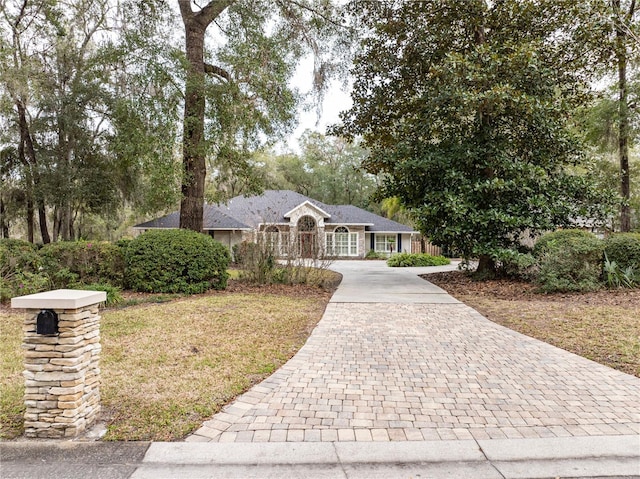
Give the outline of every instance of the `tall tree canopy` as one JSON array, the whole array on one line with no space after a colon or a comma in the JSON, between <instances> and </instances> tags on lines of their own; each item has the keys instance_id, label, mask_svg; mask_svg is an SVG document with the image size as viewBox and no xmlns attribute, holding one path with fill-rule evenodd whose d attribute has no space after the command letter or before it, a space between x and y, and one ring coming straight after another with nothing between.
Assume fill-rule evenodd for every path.
<instances>
[{"instance_id":1,"label":"tall tree canopy","mask_svg":"<svg viewBox=\"0 0 640 479\"><path fill-rule=\"evenodd\" d=\"M321 89L333 68L325 53L337 45L330 40L343 31L337 8L328 0L315 1L309 0L211 0L201 7L190 0L177 0L185 28L186 78L184 107L182 200L180 210L180 227L198 231L202 229L207 157L221 162L220 171L225 169L224 161L233 164L267 136L289 126L293 120L298 99L296 91L287 85L287 80L293 75L298 59L306 52L312 52L315 59L315 83ZM210 48L205 48L205 40L210 41Z\"/></svg>"},{"instance_id":2,"label":"tall tree canopy","mask_svg":"<svg viewBox=\"0 0 640 479\"><path fill-rule=\"evenodd\" d=\"M427 0L419 2L357 2L354 14L360 19L364 37L354 68L353 108L344 114L342 132L362 136L373 153L365 165L370 172L385 175L382 197L399 197L431 240L467 256L480 256L480 270L493 268L492 257L501 249L518 247L520 234L535 233L568 224L572 218L597 214L588 208L598 203L585 177L574 173L582 158L580 143L571 130L572 111L586 100L586 75L580 76L585 56L574 45L571 34L584 14L573 1L484 1Z\"/></svg>"},{"instance_id":3,"label":"tall tree canopy","mask_svg":"<svg viewBox=\"0 0 640 479\"><path fill-rule=\"evenodd\" d=\"M0 140L13 153L5 158L15 158L12 174L24 195L29 241L35 241L34 212L38 213L40 236L44 243L60 238L67 240L82 234L79 223L86 215L97 214L108 216L127 200L144 210L157 209L171 199L176 176L173 170L177 120L175 95L166 88L169 55L160 55L166 45L156 31L160 24L156 13L134 2L123 1L117 4L109 0L94 0L61 2L45 0L7 0L0 10L0 106L3 118ZM150 201L152 191L157 191L157 201Z\"/></svg>"}]
</instances>

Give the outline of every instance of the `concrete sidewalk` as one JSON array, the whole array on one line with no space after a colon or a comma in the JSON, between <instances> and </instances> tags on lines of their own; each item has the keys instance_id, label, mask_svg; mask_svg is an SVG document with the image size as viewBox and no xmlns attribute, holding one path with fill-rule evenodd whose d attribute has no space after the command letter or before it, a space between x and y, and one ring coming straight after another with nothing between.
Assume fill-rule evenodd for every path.
<instances>
[{"instance_id":1,"label":"concrete sidewalk","mask_svg":"<svg viewBox=\"0 0 640 479\"><path fill-rule=\"evenodd\" d=\"M630 436L602 436L598 437L470 441L434 441L379 443L342 442L324 443L97 443L37 441L0 444L0 476L4 479L49 479L54 478L77 479L95 478L108 479L301 478L347 478L351 479L428 477L434 479L464 478L483 479L605 478L640 477L637 440Z\"/></svg>"},{"instance_id":2,"label":"concrete sidewalk","mask_svg":"<svg viewBox=\"0 0 640 479\"><path fill-rule=\"evenodd\" d=\"M449 268L389 268L379 261L339 261L332 266L344 276L323 317L303 348L278 371L224 408L182 443L82 443L16 442L0 444L0 477L206 478L229 477L368 477L499 478L640 477L640 380L499 326L416 275Z\"/></svg>"}]
</instances>

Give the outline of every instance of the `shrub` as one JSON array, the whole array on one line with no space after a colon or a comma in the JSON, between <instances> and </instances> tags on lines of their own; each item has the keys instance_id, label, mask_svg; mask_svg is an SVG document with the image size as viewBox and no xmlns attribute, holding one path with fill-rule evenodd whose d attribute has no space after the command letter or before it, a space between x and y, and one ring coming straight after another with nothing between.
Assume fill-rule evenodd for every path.
<instances>
[{"instance_id":1,"label":"shrub","mask_svg":"<svg viewBox=\"0 0 640 479\"><path fill-rule=\"evenodd\" d=\"M25 271L18 271L4 276L0 278L0 301L4 302L13 297L26 295L41 292L50 289L50 282L48 276L42 273Z\"/></svg>"},{"instance_id":2,"label":"shrub","mask_svg":"<svg viewBox=\"0 0 640 479\"><path fill-rule=\"evenodd\" d=\"M107 293L106 304L108 306L116 305L122 302L123 298L121 294L121 288L112 285L107 283L94 283L92 284L79 284L73 285L73 289L77 289L93 291L101 291Z\"/></svg>"},{"instance_id":3,"label":"shrub","mask_svg":"<svg viewBox=\"0 0 640 479\"><path fill-rule=\"evenodd\" d=\"M416 267L433 266L446 265L450 264L450 260L442 256L434 256L424 253L411 254L409 253L399 253L391 256L387 261L387 265L391 267Z\"/></svg>"},{"instance_id":4,"label":"shrub","mask_svg":"<svg viewBox=\"0 0 640 479\"><path fill-rule=\"evenodd\" d=\"M18 271L29 271L33 272L38 271L40 264L40 257L38 253L37 248L34 244L25 241L14 239L0 239L0 271L3 275Z\"/></svg>"},{"instance_id":5,"label":"shrub","mask_svg":"<svg viewBox=\"0 0 640 479\"><path fill-rule=\"evenodd\" d=\"M612 287L621 288L619 287L631 288L635 286L638 281L638 276L637 271L631 265L624 269L623 269L614 261L609 260L605 252L605 258L603 272L604 279L608 287Z\"/></svg>"},{"instance_id":6,"label":"shrub","mask_svg":"<svg viewBox=\"0 0 640 479\"><path fill-rule=\"evenodd\" d=\"M537 273L537 260L530 252L525 253L510 249L503 249L494 253L492 257L495 262L497 275L501 277L516 278L526 280L530 280L534 278Z\"/></svg>"},{"instance_id":7,"label":"shrub","mask_svg":"<svg viewBox=\"0 0 640 479\"><path fill-rule=\"evenodd\" d=\"M539 258L549 251L552 250L556 250L564 244L572 243L581 239L588 241L596 237L593 234L583 230L575 229L566 229L548 233L537 239L533 251L535 257Z\"/></svg>"},{"instance_id":8,"label":"shrub","mask_svg":"<svg viewBox=\"0 0 640 479\"><path fill-rule=\"evenodd\" d=\"M227 286L228 275L227 270L230 260L229 250L209 236L188 230L176 230L150 230L130 242L126 250L127 278L127 285L137 291L163 293L180 293L193 294L200 293L212 288L223 289Z\"/></svg>"},{"instance_id":9,"label":"shrub","mask_svg":"<svg viewBox=\"0 0 640 479\"><path fill-rule=\"evenodd\" d=\"M614 262L623 270L631 267L636 271L640 271L640 233L619 233L612 235L605 239L604 244L604 249L609 261Z\"/></svg>"},{"instance_id":10,"label":"shrub","mask_svg":"<svg viewBox=\"0 0 640 479\"><path fill-rule=\"evenodd\" d=\"M364 259L371 260L383 259L383 256L374 250L369 250L366 254L364 258Z\"/></svg>"},{"instance_id":11,"label":"shrub","mask_svg":"<svg viewBox=\"0 0 640 479\"><path fill-rule=\"evenodd\" d=\"M540 239L534 248L534 253L539 259L540 268L538 280L542 290L546 292L589 291L598 289L601 285L600 280L602 271L604 243L592 234L578 230L562 230L557 232L549 233Z\"/></svg>"},{"instance_id":12,"label":"shrub","mask_svg":"<svg viewBox=\"0 0 640 479\"><path fill-rule=\"evenodd\" d=\"M75 283L89 284L96 283L109 283L115 286L122 286L124 279L124 257L119 247L108 242L70 241L52 243L44 246L40 251L44 272L49 275L54 287L60 288L69 286Z\"/></svg>"}]
</instances>

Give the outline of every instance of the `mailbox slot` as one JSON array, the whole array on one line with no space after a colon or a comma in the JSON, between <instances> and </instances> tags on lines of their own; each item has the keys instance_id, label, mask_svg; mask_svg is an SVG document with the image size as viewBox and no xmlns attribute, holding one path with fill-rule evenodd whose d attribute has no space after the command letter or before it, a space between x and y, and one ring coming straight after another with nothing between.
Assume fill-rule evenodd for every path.
<instances>
[{"instance_id":1,"label":"mailbox slot","mask_svg":"<svg viewBox=\"0 0 640 479\"><path fill-rule=\"evenodd\" d=\"M36 333L43 335L58 335L58 316L56 312L52 310L43 310L37 315L36 328Z\"/></svg>"}]
</instances>

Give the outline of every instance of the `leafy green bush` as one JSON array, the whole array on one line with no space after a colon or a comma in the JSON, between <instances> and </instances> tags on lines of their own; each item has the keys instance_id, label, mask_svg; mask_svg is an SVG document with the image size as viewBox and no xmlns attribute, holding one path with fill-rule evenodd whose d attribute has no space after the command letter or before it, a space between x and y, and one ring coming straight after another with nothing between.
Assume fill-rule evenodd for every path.
<instances>
[{"instance_id":1,"label":"leafy green bush","mask_svg":"<svg viewBox=\"0 0 640 479\"><path fill-rule=\"evenodd\" d=\"M364 258L364 259L371 260L384 259L382 258L384 257L374 250L369 250L366 254Z\"/></svg>"},{"instance_id":2,"label":"leafy green bush","mask_svg":"<svg viewBox=\"0 0 640 479\"><path fill-rule=\"evenodd\" d=\"M583 230L577 229L565 229L549 233L548 233L537 239L533 249L533 255L538 258L540 257L550 250L556 250L564 244L572 243L581 239L589 240L595 238L593 234Z\"/></svg>"},{"instance_id":3,"label":"leafy green bush","mask_svg":"<svg viewBox=\"0 0 640 479\"><path fill-rule=\"evenodd\" d=\"M640 233L618 233L612 235L605 239L604 244L605 252L609 261L617 263L618 267L624 270L630 267L640 272Z\"/></svg>"},{"instance_id":4,"label":"leafy green bush","mask_svg":"<svg viewBox=\"0 0 640 479\"><path fill-rule=\"evenodd\" d=\"M59 288L67 287L74 283L90 284L95 283L108 283L119 287L123 285L124 277L124 258L120 248L109 242L69 241L52 243L44 246L40 251L44 273L49 275L54 287Z\"/></svg>"},{"instance_id":5,"label":"leafy green bush","mask_svg":"<svg viewBox=\"0 0 640 479\"><path fill-rule=\"evenodd\" d=\"M0 277L0 301L7 301L13 297L26 295L41 292L50 289L50 281L47 275L38 272L18 271Z\"/></svg>"},{"instance_id":6,"label":"leafy green bush","mask_svg":"<svg viewBox=\"0 0 640 479\"><path fill-rule=\"evenodd\" d=\"M206 235L187 230L154 230L146 232L130 242L126 250L127 284L131 289L144 292L197 294L212 288L223 289L227 286L228 275L227 270L230 260L229 250L225 246Z\"/></svg>"},{"instance_id":7,"label":"leafy green bush","mask_svg":"<svg viewBox=\"0 0 640 479\"><path fill-rule=\"evenodd\" d=\"M40 264L40 257L36 246L30 242L14 239L0 239L0 273L7 274L11 272L24 271L28 271L33 272L38 271Z\"/></svg>"},{"instance_id":8,"label":"leafy green bush","mask_svg":"<svg viewBox=\"0 0 640 479\"><path fill-rule=\"evenodd\" d=\"M120 303L124 300L121 294L121 288L112 285L107 283L95 283L91 284L79 284L73 285L73 289L77 289L93 291L101 291L107 293L106 306L112 306Z\"/></svg>"},{"instance_id":9,"label":"leafy green bush","mask_svg":"<svg viewBox=\"0 0 640 479\"><path fill-rule=\"evenodd\" d=\"M492 257L496 265L496 274L500 277L516 278L526 280L531 280L537 273L537 259L529 252L525 253L510 249L503 249L494 253Z\"/></svg>"},{"instance_id":10,"label":"leafy green bush","mask_svg":"<svg viewBox=\"0 0 640 479\"><path fill-rule=\"evenodd\" d=\"M604 242L588 232L577 230L562 230L544 235L538 242L534 248L534 253L539 260L540 268L537 280L544 292L588 291L596 290L601 287L600 279L602 271L604 246Z\"/></svg>"},{"instance_id":11,"label":"leafy green bush","mask_svg":"<svg viewBox=\"0 0 640 479\"><path fill-rule=\"evenodd\" d=\"M387 265L391 267L416 267L433 266L446 265L450 264L450 260L442 256L434 256L424 253L418 253L414 254L406 253L399 253L391 256L387 261Z\"/></svg>"}]
</instances>

